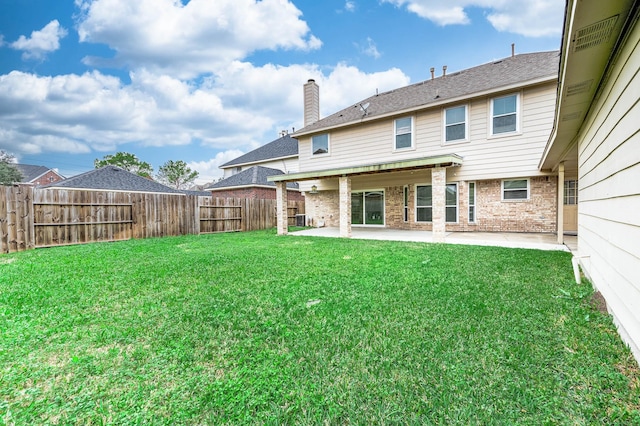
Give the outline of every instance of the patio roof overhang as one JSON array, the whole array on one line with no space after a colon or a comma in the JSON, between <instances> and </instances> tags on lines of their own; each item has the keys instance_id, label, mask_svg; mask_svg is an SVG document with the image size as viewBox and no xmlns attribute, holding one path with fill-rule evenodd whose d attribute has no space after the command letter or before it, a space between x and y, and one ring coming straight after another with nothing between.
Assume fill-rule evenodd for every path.
<instances>
[{"instance_id":1,"label":"patio roof overhang","mask_svg":"<svg viewBox=\"0 0 640 426\"><path fill-rule=\"evenodd\" d=\"M277 182L302 181L345 176L352 176L381 173L397 172L438 167L448 167L461 166L463 162L463 158L456 154L446 154L448 155L435 156L395 162L383 163L351 167L330 169L279 175L267 177L268 181Z\"/></svg>"}]
</instances>

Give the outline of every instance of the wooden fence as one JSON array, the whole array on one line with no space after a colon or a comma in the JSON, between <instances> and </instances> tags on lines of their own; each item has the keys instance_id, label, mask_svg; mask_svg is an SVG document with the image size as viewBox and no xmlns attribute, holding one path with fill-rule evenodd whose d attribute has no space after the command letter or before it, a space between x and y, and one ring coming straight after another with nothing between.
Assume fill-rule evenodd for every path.
<instances>
[{"instance_id":1,"label":"wooden fence","mask_svg":"<svg viewBox=\"0 0 640 426\"><path fill-rule=\"evenodd\" d=\"M0 252L10 252L26 250L38 247L46 247L102 241L114 241L175 235L257 230L276 227L276 200L228 199L176 194L138 193L47 188L36 188L26 185L0 188ZM304 202L290 201L288 209L289 223L295 225L295 215L304 212Z\"/></svg>"}]
</instances>

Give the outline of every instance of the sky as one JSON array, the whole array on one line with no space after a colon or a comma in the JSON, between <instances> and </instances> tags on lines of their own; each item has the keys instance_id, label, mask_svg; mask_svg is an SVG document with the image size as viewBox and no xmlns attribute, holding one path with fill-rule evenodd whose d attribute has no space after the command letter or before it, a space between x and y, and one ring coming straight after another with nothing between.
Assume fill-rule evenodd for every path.
<instances>
[{"instance_id":1,"label":"sky","mask_svg":"<svg viewBox=\"0 0 640 426\"><path fill-rule=\"evenodd\" d=\"M444 64L450 73L509 56L514 42L517 54L560 49L565 0L127 0L0 0L0 149L13 154L20 163L48 166L68 177L93 169L94 160L123 150L152 165L155 171L168 160L181 160L200 173L197 183L213 182L223 175L218 166L277 138L281 130L301 129L303 119L303 84L313 77L320 87L321 118L377 93L429 79L432 66L440 76Z\"/></svg>"}]
</instances>

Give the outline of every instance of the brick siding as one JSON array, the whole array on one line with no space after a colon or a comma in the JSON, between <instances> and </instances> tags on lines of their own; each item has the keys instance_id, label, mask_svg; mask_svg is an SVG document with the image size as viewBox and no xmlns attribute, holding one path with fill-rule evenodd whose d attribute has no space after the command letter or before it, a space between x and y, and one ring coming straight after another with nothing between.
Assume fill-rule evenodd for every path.
<instances>
[{"instance_id":1,"label":"brick siding","mask_svg":"<svg viewBox=\"0 0 640 426\"><path fill-rule=\"evenodd\" d=\"M523 201L502 201L502 180L494 180L476 181L476 223L468 223L468 182L458 182L458 223L446 223L446 231L516 232L531 232L550 233L556 231L557 200L557 177L531 177L530 182L530 199ZM411 183L408 187L408 222L404 221L403 186L385 187L385 222L387 228L413 230L432 230L432 223L415 223L415 185ZM306 194L306 208L308 225L317 226L318 220L324 220L326 226L339 227L339 191L323 191L316 194Z\"/></svg>"}]
</instances>

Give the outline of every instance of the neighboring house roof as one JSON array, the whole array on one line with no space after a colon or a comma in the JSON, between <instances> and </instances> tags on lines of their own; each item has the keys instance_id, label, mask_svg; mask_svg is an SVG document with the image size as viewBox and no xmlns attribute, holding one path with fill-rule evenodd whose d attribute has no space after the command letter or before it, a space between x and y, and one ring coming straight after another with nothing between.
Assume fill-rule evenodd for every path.
<instances>
[{"instance_id":1,"label":"neighboring house roof","mask_svg":"<svg viewBox=\"0 0 640 426\"><path fill-rule=\"evenodd\" d=\"M129 172L117 166L109 165L101 168L90 171L46 186L48 188L53 187L57 188L90 189L134 192L169 193L185 194L184 192L169 187L154 181Z\"/></svg>"},{"instance_id":2,"label":"neighboring house roof","mask_svg":"<svg viewBox=\"0 0 640 426\"><path fill-rule=\"evenodd\" d=\"M298 141L287 134L275 140L230 161L220 166L220 168L225 168L238 165L254 163L272 159L284 158L289 157L294 157L298 155Z\"/></svg>"},{"instance_id":3,"label":"neighboring house roof","mask_svg":"<svg viewBox=\"0 0 640 426\"><path fill-rule=\"evenodd\" d=\"M48 172L52 171L59 175L61 178L65 178L55 171L45 166L38 165L22 164L14 164L21 174L23 178L22 182L32 182L36 180Z\"/></svg>"},{"instance_id":4,"label":"neighboring house roof","mask_svg":"<svg viewBox=\"0 0 640 426\"><path fill-rule=\"evenodd\" d=\"M450 102L454 102L487 93L548 80L553 81L557 79L559 66L559 51L551 51L516 55L489 63L449 74L372 96L305 127L294 133L294 137L318 132L322 130L354 124L383 117L416 110Z\"/></svg>"},{"instance_id":5,"label":"neighboring house roof","mask_svg":"<svg viewBox=\"0 0 640 426\"><path fill-rule=\"evenodd\" d=\"M189 190L181 190L181 192L187 195L204 196L211 196L211 194L209 191Z\"/></svg>"},{"instance_id":6,"label":"neighboring house roof","mask_svg":"<svg viewBox=\"0 0 640 426\"><path fill-rule=\"evenodd\" d=\"M285 173L280 170L261 166L254 166L252 167L216 183L208 188L206 189L212 191L226 189L231 189L257 186L275 188L275 183L267 180L269 176L281 175ZM289 189L298 189L298 183L289 182L286 187Z\"/></svg>"}]
</instances>

